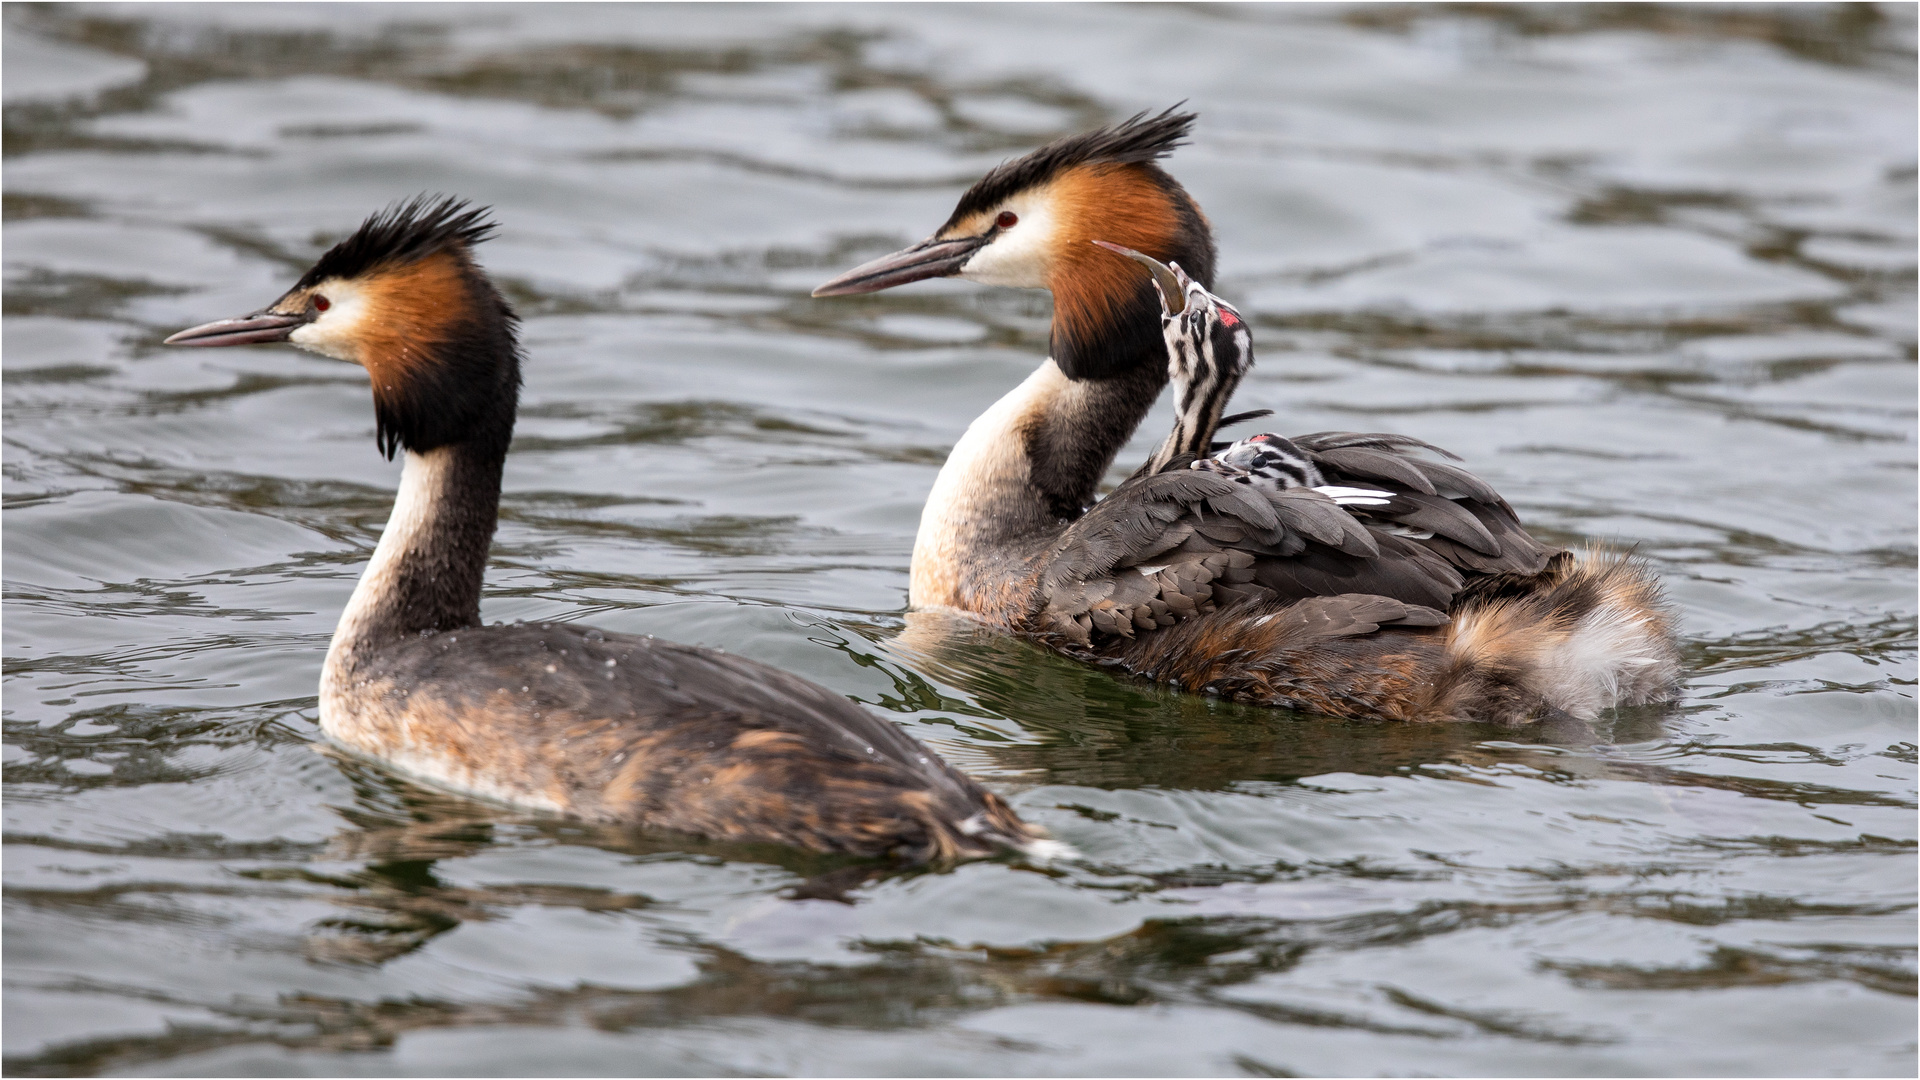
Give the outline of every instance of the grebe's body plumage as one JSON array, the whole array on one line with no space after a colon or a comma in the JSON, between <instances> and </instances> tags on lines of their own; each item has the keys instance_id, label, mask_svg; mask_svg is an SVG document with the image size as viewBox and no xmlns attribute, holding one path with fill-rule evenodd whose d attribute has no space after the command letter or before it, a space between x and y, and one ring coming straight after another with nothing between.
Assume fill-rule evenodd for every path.
<instances>
[{"instance_id":1,"label":"grebe's body plumage","mask_svg":"<svg viewBox=\"0 0 1920 1080\"><path fill-rule=\"evenodd\" d=\"M282 340L365 367L371 375L381 450L405 452L401 486L387 528L338 625L321 674L320 721L324 733L348 749L450 789L538 810L729 840L784 843L813 850L934 860L985 855L1005 847L1044 852L1049 844L999 800L889 723L819 686L752 660L649 638L605 633L568 623L482 626L478 604L521 380L515 318L469 252L491 230L482 213L450 200L419 200L376 215L319 261L293 289L260 313L180 332L171 344L216 345Z\"/></svg>"},{"instance_id":2,"label":"grebe's body plumage","mask_svg":"<svg viewBox=\"0 0 1920 1080\"><path fill-rule=\"evenodd\" d=\"M862 266L816 290L816 296L866 292L939 275L1051 290L1054 296L1053 357L974 422L953 449L928 498L913 556L910 599L915 606L949 608L1129 672L1222 696L1343 716L1522 723L1557 710L1576 716L1668 696L1678 672L1670 619L1657 585L1639 565L1618 556L1575 557L1529 537L1504 499L1471 473L1426 455L1438 448L1399 434L1318 433L1209 458L1223 406L1251 361L1250 333L1238 314L1210 293L1214 249L1204 215L1154 161L1176 147L1194 117L1169 112L1059 142L995 170L968 192L947 224L927 242ZM1176 382L1176 427L1145 466L1097 505L1092 490L1168 378ZM1086 341L1100 341L1101 364L1084 362ZM1114 251L1159 268L1144 273Z\"/></svg>"}]
</instances>

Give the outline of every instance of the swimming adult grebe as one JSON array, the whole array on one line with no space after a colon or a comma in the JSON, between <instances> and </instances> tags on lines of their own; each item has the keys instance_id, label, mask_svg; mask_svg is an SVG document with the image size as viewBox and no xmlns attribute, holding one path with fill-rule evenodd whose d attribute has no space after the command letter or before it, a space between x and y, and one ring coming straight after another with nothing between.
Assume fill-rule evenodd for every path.
<instances>
[{"instance_id":1,"label":"swimming adult grebe","mask_svg":"<svg viewBox=\"0 0 1920 1080\"><path fill-rule=\"evenodd\" d=\"M327 253L283 296L255 314L180 331L167 344L218 346L280 341L363 366L371 376L378 448L405 461L392 516L334 634L320 679L320 727L342 746L418 778L469 794L563 815L740 841L773 841L813 850L929 861L986 855L1004 847L1051 855L1060 850L986 791L894 726L818 685L751 660L652 638L605 633L570 623L482 626L478 606L521 381L516 316L471 258L471 248L493 233L486 212L456 199L420 197L374 215Z\"/></svg>"},{"instance_id":2,"label":"swimming adult grebe","mask_svg":"<svg viewBox=\"0 0 1920 1080\"><path fill-rule=\"evenodd\" d=\"M1528 536L1505 501L1471 473L1418 455L1428 444L1400 435L1332 433L1269 442L1263 470L1300 459L1297 485L1236 483L1234 460L1187 468L1207 448L1227 397L1252 357L1246 322L1209 292L1215 255L1209 225L1187 192L1155 163L1183 140L1195 116L1167 111L1056 142L991 171L964 194L949 220L926 242L860 266L818 288L816 297L864 293L941 275L1053 292L1052 358L970 425L933 484L915 545L909 594L914 606L952 608L1068 652L1199 691L1342 716L1522 723L1556 711L1586 718L1609 706L1650 702L1669 695L1678 670L1671 625L1658 584L1635 562L1611 555L1581 562ZM1181 389L1176 430L1148 466L1095 506L1094 489L1173 371L1178 376L1183 354L1208 362ZM1121 247L1152 265L1176 263L1185 271L1162 288L1152 272L1099 249Z\"/></svg>"}]
</instances>

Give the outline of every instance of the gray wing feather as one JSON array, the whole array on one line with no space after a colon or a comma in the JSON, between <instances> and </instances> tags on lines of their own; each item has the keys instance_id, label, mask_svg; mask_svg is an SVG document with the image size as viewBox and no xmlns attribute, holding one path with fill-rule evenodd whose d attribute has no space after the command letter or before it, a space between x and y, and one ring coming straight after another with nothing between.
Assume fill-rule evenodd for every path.
<instances>
[{"instance_id":1,"label":"gray wing feather","mask_svg":"<svg viewBox=\"0 0 1920 1080\"><path fill-rule=\"evenodd\" d=\"M1344 507L1314 489L1267 490L1208 471L1187 469L1184 457L1157 473L1133 476L1068 529L1038 565L1042 627L1084 645L1097 635L1132 639L1138 631L1169 627L1232 602L1291 601L1300 618L1340 618L1354 625L1439 625L1443 612L1465 585L1462 573L1539 572L1554 553L1521 530L1509 506L1471 472L1417 455L1455 456L1419 439L1382 433L1323 432L1292 440L1311 454L1330 482L1388 490L1394 496L1388 507ZM1421 541L1396 534L1393 526L1432 534Z\"/></svg>"},{"instance_id":2,"label":"gray wing feather","mask_svg":"<svg viewBox=\"0 0 1920 1080\"><path fill-rule=\"evenodd\" d=\"M1425 441L1405 435L1386 433L1321 432L1293 437L1291 441L1303 448L1314 451L1338 449L1351 447L1394 451L1405 449L1425 450L1455 461L1461 460L1458 455Z\"/></svg>"},{"instance_id":3,"label":"gray wing feather","mask_svg":"<svg viewBox=\"0 0 1920 1080\"><path fill-rule=\"evenodd\" d=\"M1287 637L1314 640L1363 635L1375 632L1381 625L1424 626L1443 625L1448 619L1444 613L1432 608L1409 604L1384 596L1360 594L1346 594L1304 600L1290 606L1278 615L1289 632Z\"/></svg>"},{"instance_id":4,"label":"gray wing feather","mask_svg":"<svg viewBox=\"0 0 1920 1080\"><path fill-rule=\"evenodd\" d=\"M1501 545L1481 521L1458 502L1436 495L1404 494L1396 497L1392 506L1388 508L1392 520L1445 537L1485 555L1497 557L1503 553Z\"/></svg>"},{"instance_id":5,"label":"gray wing feather","mask_svg":"<svg viewBox=\"0 0 1920 1080\"><path fill-rule=\"evenodd\" d=\"M1372 535L1349 513L1328 496L1310 489L1293 489L1267 494L1271 504L1284 524L1309 539L1352 555L1367 557L1379 556L1379 547Z\"/></svg>"},{"instance_id":6,"label":"gray wing feather","mask_svg":"<svg viewBox=\"0 0 1920 1080\"><path fill-rule=\"evenodd\" d=\"M1436 493L1433 484L1412 460L1374 449L1362 448L1342 448L1312 453L1324 472L1337 472L1349 476L1400 483L1419 493L1431 495Z\"/></svg>"},{"instance_id":7,"label":"gray wing feather","mask_svg":"<svg viewBox=\"0 0 1920 1080\"><path fill-rule=\"evenodd\" d=\"M1431 538L1414 541L1455 567L1475 573L1539 573L1561 549L1542 544L1524 531L1509 504L1490 485L1461 467L1428 459L1425 452L1459 460L1455 455L1420 439L1380 433L1321 432L1292 440L1312 455L1330 482L1379 487L1393 492L1396 497L1388 507L1353 508L1363 521L1395 524L1434 533Z\"/></svg>"},{"instance_id":8,"label":"gray wing feather","mask_svg":"<svg viewBox=\"0 0 1920 1080\"><path fill-rule=\"evenodd\" d=\"M1494 489L1476 476L1466 470L1442 463L1418 459L1405 459L1422 473L1432 486L1433 493L1451 499L1469 499L1504 506L1504 501Z\"/></svg>"}]
</instances>

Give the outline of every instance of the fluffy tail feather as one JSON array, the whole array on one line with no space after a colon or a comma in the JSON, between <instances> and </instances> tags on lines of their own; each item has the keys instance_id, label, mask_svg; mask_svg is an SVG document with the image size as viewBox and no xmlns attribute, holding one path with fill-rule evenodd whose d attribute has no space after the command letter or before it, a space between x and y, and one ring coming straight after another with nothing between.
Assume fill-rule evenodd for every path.
<instances>
[{"instance_id":1,"label":"fluffy tail feather","mask_svg":"<svg viewBox=\"0 0 1920 1080\"><path fill-rule=\"evenodd\" d=\"M1673 618L1661 588L1644 566L1621 552L1596 551L1577 564L1569 560L1547 571L1548 581L1523 595L1491 595L1473 598L1454 611L1446 646L1456 693L1486 695L1493 684L1585 720L1611 706L1648 704L1672 698L1679 673Z\"/></svg>"}]
</instances>

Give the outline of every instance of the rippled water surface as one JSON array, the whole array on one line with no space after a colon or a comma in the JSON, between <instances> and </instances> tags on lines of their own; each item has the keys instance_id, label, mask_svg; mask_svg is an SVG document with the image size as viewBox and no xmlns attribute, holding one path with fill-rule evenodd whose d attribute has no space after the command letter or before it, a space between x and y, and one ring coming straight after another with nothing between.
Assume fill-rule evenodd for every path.
<instances>
[{"instance_id":1,"label":"rippled water surface","mask_svg":"<svg viewBox=\"0 0 1920 1080\"><path fill-rule=\"evenodd\" d=\"M1915 80L1913 7L679 7L7 6L5 38L5 1055L10 1075L149 1073L1910 1074L1915 1070ZM1049 138L1184 98L1203 118L1172 166L1220 229L1223 292L1254 319L1261 360L1239 403L1276 409L1278 430L1400 430L1453 448L1553 541L1637 543L1683 612L1689 682L1682 706L1549 731L1406 727L1239 708L1141 685L904 609L918 505L965 423L1044 355L1047 297L938 281L871 297L816 302L806 291L842 268L928 234L981 170ZM315 685L328 633L383 525L398 470L376 454L363 374L289 349L162 350L166 331L257 308L368 211L422 189L460 192L495 205L504 230L481 254L526 317L527 389L484 608L488 619L566 619L725 647L807 675L891 717L1086 854L1053 868L994 860L926 874L584 829L456 800L316 751ZM1166 424L1160 411L1120 461L1124 476Z\"/></svg>"}]
</instances>

